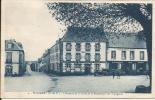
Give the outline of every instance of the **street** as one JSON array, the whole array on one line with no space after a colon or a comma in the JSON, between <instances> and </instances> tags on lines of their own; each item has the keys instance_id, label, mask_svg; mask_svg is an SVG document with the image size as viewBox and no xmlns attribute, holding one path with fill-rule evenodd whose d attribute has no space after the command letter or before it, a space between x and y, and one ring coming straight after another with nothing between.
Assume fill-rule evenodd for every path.
<instances>
[{"instance_id":1,"label":"street","mask_svg":"<svg viewBox=\"0 0 155 100\"><path fill-rule=\"evenodd\" d=\"M49 92L58 92L77 93L98 93L96 94L112 92L123 93L127 93L134 92L135 89L137 85L143 85L148 86L149 84L149 79L147 79L147 77L143 75L137 76L121 76L120 79L115 78L114 80L112 77L113 76L96 76L98 77L90 76L54 76L52 77L47 75L43 73L35 72L31 72L31 73L26 75L22 77L5 77L5 88L7 92Z\"/></svg>"}]
</instances>

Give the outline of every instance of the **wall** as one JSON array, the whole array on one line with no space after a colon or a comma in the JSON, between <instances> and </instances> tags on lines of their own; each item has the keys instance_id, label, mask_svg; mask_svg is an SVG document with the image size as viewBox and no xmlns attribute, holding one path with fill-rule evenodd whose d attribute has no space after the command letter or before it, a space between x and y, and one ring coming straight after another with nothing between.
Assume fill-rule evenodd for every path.
<instances>
[{"instance_id":1,"label":"wall","mask_svg":"<svg viewBox=\"0 0 155 100\"><path fill-rule=\"evenodd\" d=\"M81 72L84 72L85 64L85 55L86 53L90 53L91 56L90 61L94 62L92 63L91 64L91 72L94 73L95 69L95 62L94 64L95 60L95 53L100 53L100 62L101 60L100 65L100 70L105 69L106 69L106 43L104 42L100 42L100 51L95 51L95 43L99 43L97 42L81 42L81 49L80 51L76 51L76 42L71 42L71 51L66 51L66 46L67 42L63 42L63 61L65 62L66 60L66 53L71 53L71 63L72 61L71 65L73 69L74 67L74 63L72 62L76 61L76 53L80 53L81 55L81 62L82 60L81 65ZM90 51L85 51L85 45L86 43L90 43L91 44L91 48ZM64 63L63 64L63 72L67 72L64 70L66 69L65 66L66 66L65 63ZM69 41L68 43L70 43Z\"/></svg>"},{"instance_id":2,"label":"wall","mask_svg":"<svg viewBox=\"0 0 155 100\"><path fill-rule=\"evenodd\" d=\"M96 42L90 42L91 44L91 50L89 51L85 51L85 43L87 42L81 42L81 51L76 51L76 43L75 42L71 42L72 47L71 50L72 51L66 51L66 43L68 42L63 42L63 61L66 61L66 53L71 53L72 56L71 61L75 61L76 53L81 53L81 61L85 61L85 53L90 53L91 55L91 61L95 61L95 52L98 53L100 53L100 59L101 57L100 61L106 61L106 44L107 43L103 42L100 43L101 47L100 51L95 51L95 43L98 43Z\"/></svg>"},{"instance_id":3,"label":"wall","mask_svg":"<svg viewBox=\"0 0 155 100\"><path fill-rule=\"evenodd\" d=\"M145 49L137 49L123 48L107 48L108 51L106 52L108 53L107 56L107 60L110 61L147 61L148 60L147 55L147 50ZM114 50L116 51L116 59L115 60L111 59L111 51ZM135 53L135 59L134 60L130 60L130 51L134 51ZM126 60L122 60L121 57L121 53L122 51L126 51ZM140 60L140 51L144 51L144 60Z\"/></svg>"},{"instance_id":4,"label":"wall","mask_svg":"<svg viewBox=\"0 0 155 100\"><path fill-rule=\"evenodd\" d=\"M58 64L59 66L60 62L60 49L59 45L60 45L58 41L55 45L50 48L50 59L49 57L50 61L50 70L53 71L51 70L56 71L58 71L57 68L56 64ZM57 52L56 50L57 47ZM54 67L54 69L52 68ZM57 58L57 59L56 60L56 58ZM54 66L53 65L54 63Z\"/></svg>"}]
</instances>

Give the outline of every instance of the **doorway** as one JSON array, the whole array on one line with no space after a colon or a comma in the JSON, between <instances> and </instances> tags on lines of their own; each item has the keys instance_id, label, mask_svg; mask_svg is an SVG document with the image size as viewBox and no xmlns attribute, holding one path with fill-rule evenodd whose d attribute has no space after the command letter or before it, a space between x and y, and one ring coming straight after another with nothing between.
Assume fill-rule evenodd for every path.
<instances>
[{"instance_id":1,"label":"doorway","mask_svg":"<svg viewBox=\"0 0 155 100\"><path fill-rule=\"evenodd\" d=\"M90 74L91 72L91 64L85 64L85 74Z\"/></svg>"},{"instance_id":2,"label":"doorway","mask_svg":"<svg viewBox=\"0 0 155 100\"><path fill-rule=\"evenodd\" d=\"M11 76L12 74L12 66L11 65L7 65L5 69L5 75L7 76Z\"/></svg>"}]
</instances>

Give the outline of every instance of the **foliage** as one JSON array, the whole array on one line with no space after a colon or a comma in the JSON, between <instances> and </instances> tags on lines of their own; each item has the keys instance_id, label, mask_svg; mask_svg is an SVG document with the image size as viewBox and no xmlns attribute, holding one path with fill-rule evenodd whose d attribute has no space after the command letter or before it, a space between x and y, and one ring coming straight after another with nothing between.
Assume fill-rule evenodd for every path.
<instances>
[{"instance_id":1,"label":"foliage","mask_svg":"<svg viewBox=\"0 0 155 100\"><path fill-rule=\"evenodd\" d=\"M99 3L47 3L48 8L51 12L52 16L56 18L59 22L63 22L68 26L77 26L82 27L80 26L87 27L95 27L102 26L104 30L104 31L111 32L121 32L119 33L125 32L132 33L132 32L136 33L143 30L143 27L137 18L141 18L138 16L142 15L141 16L145 17L146 20L150 20L151 18L151 4L117 4Z\"/></svg>"}]
</instances>

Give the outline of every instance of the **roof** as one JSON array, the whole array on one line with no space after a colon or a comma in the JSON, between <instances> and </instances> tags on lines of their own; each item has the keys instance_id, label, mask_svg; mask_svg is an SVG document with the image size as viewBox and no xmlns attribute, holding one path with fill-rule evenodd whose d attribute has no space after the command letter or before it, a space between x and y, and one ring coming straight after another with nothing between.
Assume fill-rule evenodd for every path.
<instances>
[{"instance_id":1,"label":"roof","mask_svg":"<svg viewBox=\"0 0 155 100\"><path fill-rule=\"evenodd\" d=\"M109 45L108 47L116 47L131 48L146 48L146 41L145 40L141 40L137 38L137 35L131 35L129 36L121 36L118 38L116 37L108 39Z\"/></svg>"},{"instance_id":2,"label":"roof","mask_svg":"<svg viewBox=\"0 0 155 100\"><path fill-rule=\"evenodd\" d=\"M62 41L73 42L73 41L78 42L96 42L100 41L101 42L106 42L107 40L105 36L105 32L104 34L103 29L99 28L82 27L68 27L67 31L62 39Z\"/></svg>"},{"instance_id":3,"label":"roof","mask_svg":"<svg viewBox=\"0 0 155 100\"><path fill-rule=\"evenodd\" d=\"M5 40L5 50L16 50L23 51L23 48L21 43L19 42L17 42L13 39L9 39L11 40ZM13 45L12 48L8 48L8 46L6 45L11 44Z\"/></svg>"},{"instance_id":4,"label":"roof","mask_svg":"<svg viewBox=\"0 0 155 100\"><path fill-rule=\"evenodd\" d=\"M107 34L113 34L111 33L107 33L107 32L105 33L102 28L98 27L97 28L83 27L68 27L67 31L62 39L62 41L73 42L73 41L78 42L100 42L98 41L103 42L109 42L108 47L116 47L120 48L118 47L125 48L146 48L146 42L145 40L141 40L137 38L137 34L135 33L124 33L127 34L126 36L122 34L122 35L119 33L113 33L116 34L120 34L119 37L114 35L113 36L112 38L108 38L107 40L106 35Z\"/></svg>"}]
</instances>

